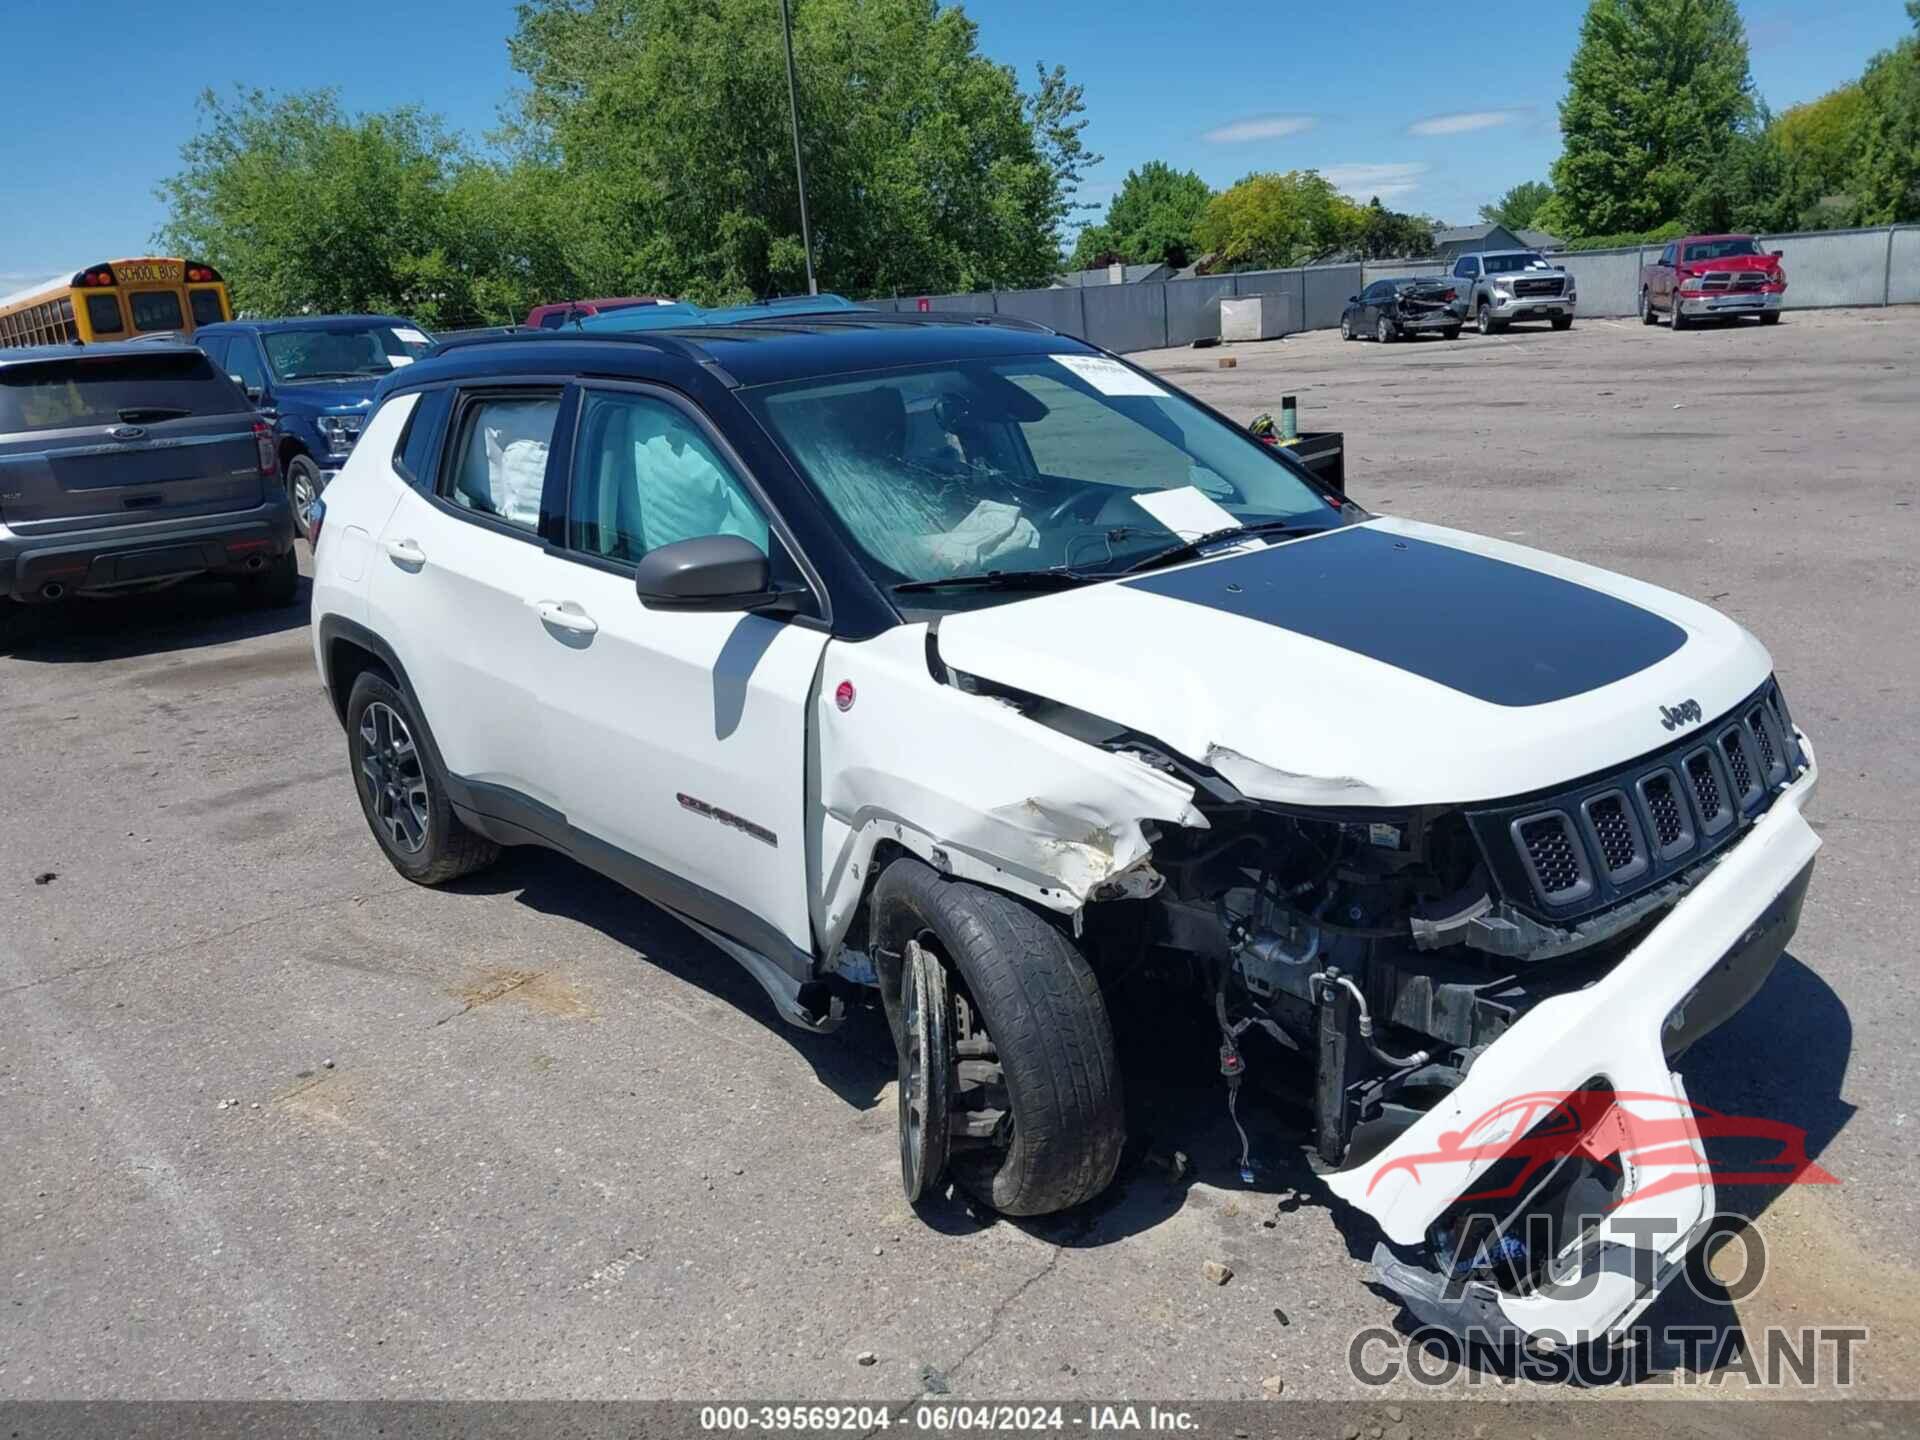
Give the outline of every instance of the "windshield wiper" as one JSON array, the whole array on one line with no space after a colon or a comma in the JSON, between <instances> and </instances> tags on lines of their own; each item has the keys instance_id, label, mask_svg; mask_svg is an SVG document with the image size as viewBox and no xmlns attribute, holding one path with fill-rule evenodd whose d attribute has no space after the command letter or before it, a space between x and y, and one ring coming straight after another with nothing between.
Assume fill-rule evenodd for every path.
<instances>
[{"instance_id":1,"label":"windshield wiper","mask_svg":"<svg viewBox=\"0 0 1920 1440\"><path fill-rule=\"evenodd\" d=\"M1194 557L1210 546L1237 539L1271 535L1299 535L1315 533L1326 527L1301 525L1288 521L1268 521L1220 528L1146 556L1126 567L1121 573L1133 573L1160 565Z\"/></svg>"},{"instance_id":2,"label":"windshield wiper","mask_svg":"<svg viewBox=\"0 0 1920 1440\"><path fill-rule=\"evenodd\" d=\"M318 372L305 372L285 378L288 383L299 383L310 380L361 378L370 372L355 370L350 371Z\"/></svg>"},{"instance_id":3,"label":"windshield wiper","mask_svg":"<svg viewBox=\"0 0 1920 1440\"><path fill-rule=\"evenodd\" d=\"M893 593L918 593L951 588L1000 589L1015 590L1043 590L1058 589L1109 577L1100 573L1075 571L1058 568L1038 571L997 571L909 581L892 586Z\"/></svg>"}]
</instances>

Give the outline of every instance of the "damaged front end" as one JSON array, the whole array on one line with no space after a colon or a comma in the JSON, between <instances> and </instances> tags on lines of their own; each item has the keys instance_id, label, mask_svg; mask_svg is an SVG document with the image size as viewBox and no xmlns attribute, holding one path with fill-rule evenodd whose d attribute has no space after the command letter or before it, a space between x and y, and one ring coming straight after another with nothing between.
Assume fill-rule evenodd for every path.
<instances>
[{"instance_id":1,"label":"damaged front end","mask_svg":"<svg viewBox=\"0 0 1920 1440\"><path fill-rule=\"evenodd\" d=\"M1142 736L1042 699L962 676L968 689L1189 785L1205 826L1167 827L1153 843L1149 893L1098 881L1076 921L1091 952L1160 958L1191 973L1219 1025L1222 1076L1237 1091L1257 1034L1291 1052L1310 1094L1315 1151L1332 1190L1382 1226L1375 1271L1421 1321L1484 1338L1576 1343L1621 1335L1681 1265L1715 1214L1699 1116L1672 1065L1676 1056L1752 998L1793 934L1819 842L1800 814L1815 781L1812 753L1771 680L1733 709L1656 752L1554 789L1484 804L1391 810L1350 803L1360 782L1286 774L1219 746L1194 763Z\"/></svg>"}]
</instances>

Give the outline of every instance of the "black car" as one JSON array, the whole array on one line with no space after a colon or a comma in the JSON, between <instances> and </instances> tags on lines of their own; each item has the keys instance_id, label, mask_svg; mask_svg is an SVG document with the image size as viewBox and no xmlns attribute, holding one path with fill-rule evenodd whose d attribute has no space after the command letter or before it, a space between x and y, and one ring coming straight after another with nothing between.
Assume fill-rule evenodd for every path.
<instances>
[{"instance_id":1,"label":"black car","mask_svg":"<svg viewBox=\"0 0 1920 1440\"><path fill-rule=\"evenodd\" d=\"M78 596L122 594L165 586L197 575L231 577L250 601L278 606L295 601L298 583L291 513L281 481L272 430L235 383L190 342L146 341L0 351L0 637L23 628L32 608Z\"/></svg>"},{"instance_id":2,"label":"black car","mask_svg":"<svg viewBox=\"0 0 1920 1440\"><path fill-rule=\"evenodd\" d=\"M1451 312L1457 293L1452 283L1444 278L1408 277L1377 280L1366 286L1360 294L1350 298L1339 324L1343 341L1371 336L1382 343L1432 330L1452 341L1460 335L1462 321Z\"/></svg>"}]
</instances>

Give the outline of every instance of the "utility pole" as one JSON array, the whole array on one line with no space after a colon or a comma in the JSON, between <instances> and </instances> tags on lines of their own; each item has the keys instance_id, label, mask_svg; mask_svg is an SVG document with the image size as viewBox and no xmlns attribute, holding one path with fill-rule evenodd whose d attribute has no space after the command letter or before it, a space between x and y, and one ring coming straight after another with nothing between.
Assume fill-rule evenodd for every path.
<instances>
[{"instance_id":1,"label":"utility pole","mask_svg":"<svg viewBox=\"0 0 1920 1440\"><path fill-rule=\"evenodd\" d=\"M781 0L786 62L801 226L809 295L818 295L818 288L814 270L806 197L797 96L797 88L790 6L790 0Z\"/></svg>"}]
</instances>

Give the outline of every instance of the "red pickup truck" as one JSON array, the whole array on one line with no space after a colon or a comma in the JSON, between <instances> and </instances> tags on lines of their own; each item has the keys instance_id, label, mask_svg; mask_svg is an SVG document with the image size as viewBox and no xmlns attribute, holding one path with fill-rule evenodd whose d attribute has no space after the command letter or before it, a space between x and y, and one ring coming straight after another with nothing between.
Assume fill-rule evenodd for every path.
<instances>
[{"instance_id":1,"label":"red pickup truck","mask_svg":"<svg viewBox=\"0 0 1920 1440\"><path fill-rule=\"evenodd\" d=\"M1754 237L1739 235L1695 235L1668 243L1657 260L1642 266L1639 304L1642 323L1651 326L1661 312L1667 314L1675 332L1685 327L1692 319L1704 316L1755 314L1765 324L1777 323L1787 284L1780 262L1781 251L1764 252Z\"/></svg>"}]
</instances>

